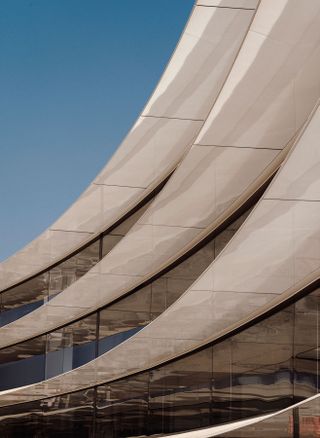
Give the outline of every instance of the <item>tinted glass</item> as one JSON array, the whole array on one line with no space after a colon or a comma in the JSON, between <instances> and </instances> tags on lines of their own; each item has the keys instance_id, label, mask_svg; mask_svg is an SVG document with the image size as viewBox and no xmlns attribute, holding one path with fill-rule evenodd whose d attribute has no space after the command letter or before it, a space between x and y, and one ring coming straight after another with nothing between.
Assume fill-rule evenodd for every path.
<instances>
[{"instance_id":1,"label":"tinted glass","mask_svg":"<svg viewBox=\"0 0 320 438\"><path fill-rule=\"evenodd\" d=\"M210 425L211 395L212 369L212 352L210 348L185 358L179 361L173 362L150 372L149 398L150 402L149 412L149 431L152 433L167 433L197 428Z\"/></svg>"},{"instance_id":2,"label":"tinted glass","mask_svg":"<svg viewBox=\"0 0 320 438\"><path fill-rule=\"evenodd\" d=\"M38 341L27 342L13 348L14 350L27 348L30 356L38 356L33 359L36 363L32 376L22 374L19 379L19 384L13 383L14 375L12 371L19 365L6 364L6 353L3 357L3 366L10 374L6 388L28 384L69 371L86 363L109 350L135 334L159 315L182 295L210 264L221 249L229 240L244 220L248 211L225 230L193 254L159 278L132 294L119 300L93 315L48 334L44 352L41 357L37 351L33 354L30 346ZM40 288L49 287L45 294L57 294L82 275L96 263L99 250L99 242L95 242L77 254L46 273L38 285L37 278L33 280ZM148 206L145 206L121 224L105 237L110 237L113 232L123 236ZM98 333L98 345L96 345L96 337ZM24 366L20 362L19 367Z\"/></svg>"},{"instance_id":3,"label":"tinted glass","mask_svg":"<svg viewBox=\"0 0 320 438\"><path fill-rule=\"evenodd\" d=\"M89 389L79 392L47 399L42 402L43 418L43 436L52 438L61 437L67 437L88 438L94 436L94 411L95 389Z\"/></svg>"},{"instance_id":4,"label":"tinted glass","mask_svg":"<svg viewBox=\"0 0 320 438\"><path fill-rule=\"evenodd\" d=\"M105 438L113 438L133 436L137 436L146 433L147 427L148 403L148 393L149 373L141 373L140 375L109 384L98 387L97 394L97 409L96 426L97 436Z\"/></svg>"},{"instance_id":5,"label":"tinted glass","mask_svg":"<svg viewBox=\"0 0 320 438\"><path fill-rule=\"evenodd\" d=\"M220 342L156 368L118 381L99 386L96 390L96 398L87 396L90 392L84 391L55 398L43 402L43 419L41 424L37 405L27 404L0 409L1 424L6 424L6 436L11 437L11 433L18 431L26 424L26 435L35 428L39 431L44 423L49 436L62 435L62 430L82 436L87 437L94 430L95 436L112 438L184 431L238 420L277 411L290 405L299 399L309 397L311 393L319 392L319 290L307 296L233 336ZM257 425L236 431L223 436L231 438L261 438L294 438L298 436L305 438L317 437L319 430L319 404L313 404L292 410L265 422L262 429ZM143 315L145 311L144 300L135 302ZM22 416L8 419L7 415L13 415L18 409ZM116 311L127 311L129 307L124 306ZM146 288L144 298L150 296ZM78 336L74 330L74 343ZM29 409L30 417L24 414ZM87 336L79 333L80 338Z\"/></svg>"},{"instance_id":6,"label":"tinted glass","mask_svg":"<svg viewBox=\"0 0 320 438\"><path fill-rule=\"evenodd\" d=\"M29 403L7 407L0 408L0 434L1 438L33 438L37 437L41 438L44 437L42 425L42 414L41 401L38 401Z\"/></svg>"},{"instance_id":7,"label":"tinted glass","mask_svg":"<svg viewBox=\"0 0 320 438\"><path fill-rule=\"evenodd\" d=\"M33 278L0 294L0 327L9 323L31 312L48 300L60 293L85 274L103 257L121 240L149 206L151 201L149 201L104 237L93 242L86 247L80 250L75 254L44 273L40 274Z\"/></svg>"},{"instance_id":8,"label":"tinted glass","mask_svg":"<svg viewBox=\"0 0 320 438\"><path fill-rule=\"evenodd\" d=\"M319 382L319 365L320 353L319 349L320 329L320 291L316 291L297 302L295 308L294 354L294 367L295 371L294 390L294 394L297 401L313 395L318 392L320 387Z\"/></svg>"},{"instance_id":9,"label":"tinted glass","mask_svg":"<svg viewBox=\"0 0 320 438\"><path fill-rule=\"evenodd\" d=\"M31 384L44 379L45 375L45 362L46 340L46 335L1 350L0 361L0 390L3 390Z\"/></svg>"},{"instance_id":10,"label":"tinted glass","mask_svg":"<svg viewBox=\"0 0 320 438\"><path fill-rule=\"evenodd\" d=\"M78 367L95 358L96 346L97 318L96 314L95 314L48 334L47 336L46 355L46 379L71 370Z\"/></svg>"}]
</instances>

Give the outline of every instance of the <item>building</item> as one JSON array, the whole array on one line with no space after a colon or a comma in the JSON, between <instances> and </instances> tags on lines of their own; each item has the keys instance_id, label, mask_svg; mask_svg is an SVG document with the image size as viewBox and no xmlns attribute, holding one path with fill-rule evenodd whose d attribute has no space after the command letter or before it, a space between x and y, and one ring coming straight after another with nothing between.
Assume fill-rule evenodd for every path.
<instances>
[{"instance_id":1,"label":"building","mask_svg":"<svg viewBox=\"0 0 320 438\"><path fill-rule=\"evenodd\" d=\"M133 128L106 167L70 209L35 241L1 264L0 365L0 437L106 437L177 436L181 438L214 437L318 437L320 429L319 369L320 183L320 0L198 0L174 53L156 89Z\"/></svg>"}]
</instances>

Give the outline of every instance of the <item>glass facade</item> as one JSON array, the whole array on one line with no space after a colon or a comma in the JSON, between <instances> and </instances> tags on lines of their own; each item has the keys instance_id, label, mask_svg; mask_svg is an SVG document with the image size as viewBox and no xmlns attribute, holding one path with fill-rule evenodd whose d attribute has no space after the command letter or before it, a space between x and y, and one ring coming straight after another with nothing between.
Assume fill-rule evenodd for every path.
<instances>
[{"instance_id":1,"label":"glass facade","mask_svg":"<svg viewBox=\"0 0 320 438\"><path fill-rule=\"evenodd\" d=\"M320 435L320 398L316 398L293 409L290 409L280 414L260 422L256 424L244 427L238 430L219 435L222 438L262 438L290 438L318 438Z\"/></svg>"},{"instance_id":2,"label":"glass facade","mask_svg":"<svg viewBox=\"0 0 320 438\"><path fill-rule=\"evenodd\" d=\"M33 311L55 296L60 293L84 275L106 255L126 234L147 209L151 201L149 201L120 224L112 230L102 235L70 257L44 272L18 285L0 293L0 327L10 323Z\"/></svg>"},{"instance_id":3,"label":"glass facade","mask_svg":"<svg viewBox=\"0 0 320 438\"><path fill-rule=\"evenodd\" d=\"M70 436L116 438L179 432L225 423L277 411L319 393L320 291L317 289L297 301L225 339L207 346L202 349L147 371L88 390L21 405L0 408L0 435L7 438L18 436L23 430L24 436ZM283 415L282 426L271 421L270 437L273 430L273 437L307 438L319 436L319 406L312 415L304 407L298 410L298 420L290 412ZM254 428L252 434L230 433L228 437L261 437L261 430ZM35 429L38 435L31 435Z\"/></svg>"},{"instance_id":4,"label":"glass facade","mask_svg":"<svg viewBox=\"0 0 320 438\"><path fill-rule=\"evenodd\" d=\"M155 92L114 157L81 198L57 223L63 226L45 233L4 265L3 286L0 292L0 325L3 339L0 357L0 391L10 389L0 400L0 438L30 437L128 438L157 437L193 431L287 410L261 423L219 436L226 438L320 438L320 365L320 280L319 221L320 213L319 144L320 0L305 2L245 0L196 0L189 22ZM171 186L128 237L115 248L148 206L147 199L106 231L95 234L102 222L130 207L174 168L178 170ZM193 242L208 232L208 228L259 198L255 213L215 264L211 263L231 238L246 215L227 228L226 222L191 249ZM288 299L289 292L317 276L316 283ZM287 300L253 320L255 315L282 299ZM65 256L83 244L79 250L55 264L63 248ZM173 256L186 250L191 251L172 264ZM244 322L249 321L226 334L223 330ZM272 187L262 193L276 173ZM290 408L307 399L310 403ZM178 305L165 312L176 300Z\"/></svg>"},{"instance_id":5,"label":"glass facade","mask_svg":"<svg viewBox=\"0 0 320 438\"><path fill-rule=\"evenodd\" d=\"M149 323L181 296L210 264L234 234L249 213L248 211L218 235L176 266L146 286L87 317L42 336L5 348L1 350L0 373L0 390L13 388L41 381L78 367L92 360L127 339ZM18 379L17 374L22 367L33 368L32 373L20 374ZM120 232L125 232L123 225Z\"/></svg>"}]
</instances>

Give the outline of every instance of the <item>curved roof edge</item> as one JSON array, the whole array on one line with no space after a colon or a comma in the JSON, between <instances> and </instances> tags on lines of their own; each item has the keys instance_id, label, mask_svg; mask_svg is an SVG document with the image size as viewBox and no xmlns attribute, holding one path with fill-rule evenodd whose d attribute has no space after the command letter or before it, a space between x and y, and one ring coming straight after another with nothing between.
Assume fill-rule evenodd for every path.
<instances>
[{"instance_id":1,"label":"curved roof edge","mask_svg":"<svg viewBox=\"0 0 320 438\"><path fill-rule=\"evenodd\" d=\"M233 60L236 55L243 37L241 33L233 36L228 27L243 23L249 25L252 18L252 10L209 8L195 5L177 46L158 84L137 121L123 142L109 162L79 199L48 229L24 248L0 264L0 279L2 291L24 280L49 267L88 242L98 234L108 228L131 210L171 173L195 139L230 70ZM219 40L226 35L226 46L222 47ZM217 52L217 46L226 53ZM225 25L217 26L217 21ZM153 165L145 166L146 161Z\"/></svg>"}]
</instances>

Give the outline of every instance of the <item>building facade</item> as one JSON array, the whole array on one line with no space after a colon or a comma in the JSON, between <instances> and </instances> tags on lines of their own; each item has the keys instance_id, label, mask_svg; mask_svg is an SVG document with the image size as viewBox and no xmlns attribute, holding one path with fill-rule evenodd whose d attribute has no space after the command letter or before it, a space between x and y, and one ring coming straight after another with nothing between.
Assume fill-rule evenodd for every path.
<instances>
[{"instance_id":1,"label":"building facade","mask_svg":"<svg viewBox=\"0 0 320 438\"><path fill-rule=\"evenodd\" d=\"M320 0L198 0L162 78L129 134L110 161L78 200L43 234L0 265L0 437L107 437L176 436L182 438L237 437L307 438L320 436L319 364L320 316L320 142Z\"/></svg>"}]
</instances>

